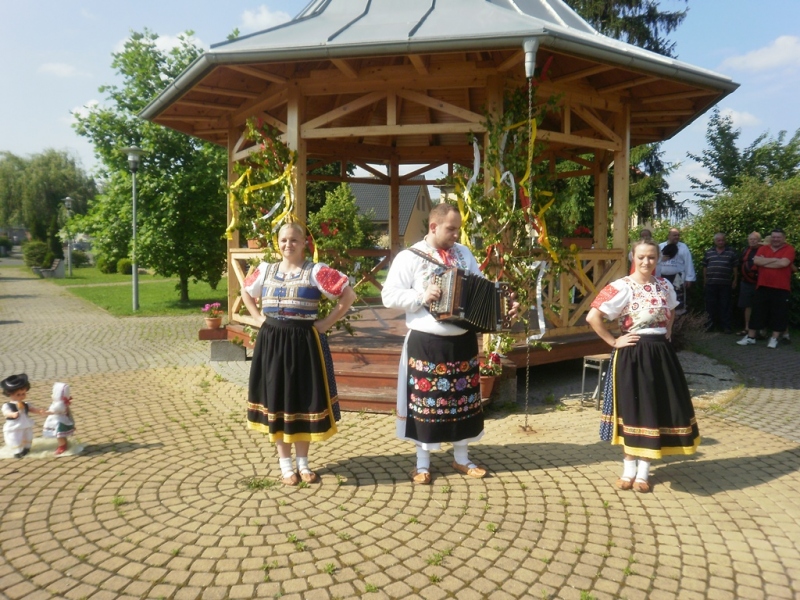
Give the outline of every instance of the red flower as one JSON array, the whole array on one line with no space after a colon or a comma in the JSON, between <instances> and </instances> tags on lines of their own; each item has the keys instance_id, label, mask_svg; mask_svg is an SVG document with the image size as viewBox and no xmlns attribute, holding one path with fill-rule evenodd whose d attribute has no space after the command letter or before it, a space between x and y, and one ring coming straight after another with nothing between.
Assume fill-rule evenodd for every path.
<instances>
[{"instance_id":1,"label":"red flower","mask_svg":"<svg viewBox=\"0 0 800 600\"><path fill-rule=\"evenodd\" d=\"M431 388L431 384L429 380L422 378L421 378L417 380L417 386L420 391L425 392L429 391Z\"/></svg>"}]
</instances>

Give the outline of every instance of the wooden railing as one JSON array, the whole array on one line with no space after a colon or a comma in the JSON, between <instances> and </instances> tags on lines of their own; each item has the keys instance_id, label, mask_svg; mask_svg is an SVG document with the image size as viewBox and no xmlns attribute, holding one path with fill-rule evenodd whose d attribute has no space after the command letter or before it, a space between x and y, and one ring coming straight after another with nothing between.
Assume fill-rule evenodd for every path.
<instances>
[{"instance_id":1,"label":"wooden railing","mask_svg":"<svg viewBox=\"0 0 800 600\"><path fill-rule=\"evenodd\" d=\"M548 273L543 280L542 305L547 331L545 338L587 332L591 330L585 322L585 316L597 292L610 282L625 275L626 264L624 252L618 249L600 250L580 250L571 265L567 266L557 273L552 269L552 261L544 251L534 251L531 257L550 263ZM234 288L229 284L229 322L254 326L255 322L249 314L239 315L243 303L239 293L249 270L249 261L263 256L264 249L242 249L229 250L230 267L239 285ZM347 252L354 262L364 259L380 259L356 284L356 290L363 283L369 282L380 291L383 287L376 275L391 265L391 251L382 249L358 249ZM538 314L534 305L530 312L530 333L538 332Z\"/></svg>"}]
</instances>

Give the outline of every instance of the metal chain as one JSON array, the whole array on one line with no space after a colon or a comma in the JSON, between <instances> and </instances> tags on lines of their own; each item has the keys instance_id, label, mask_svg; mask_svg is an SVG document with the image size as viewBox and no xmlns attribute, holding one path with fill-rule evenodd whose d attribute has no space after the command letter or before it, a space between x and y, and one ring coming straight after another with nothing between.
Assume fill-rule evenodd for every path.
<instances>
[{"instance_id":1,"label":"metal chain","mask_svg":"<svg viewBox=\"0 0 800 600\"><path fill-rule=\"evenodd\" d=\"M528 333L529 329L526 321L525 332L526 356L525 394L524 422L523 431L531 431L528 424L529 408L530 376L530 343L528 339ZM529 136L533 135L532 117L533 111L533 79L529 77L528 84L528 114ZM528 180L529 188L529 210L533 210L533 178L532 173ZM532 172L532 156L530 156L531 164L530 166Z\"/></svg>"}]
</instances>

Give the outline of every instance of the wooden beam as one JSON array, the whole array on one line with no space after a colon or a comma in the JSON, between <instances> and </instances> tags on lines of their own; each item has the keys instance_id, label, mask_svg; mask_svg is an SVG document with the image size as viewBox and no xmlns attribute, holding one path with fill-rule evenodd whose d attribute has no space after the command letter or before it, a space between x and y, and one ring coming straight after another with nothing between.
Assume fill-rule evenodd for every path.
<instances>
[{"instance_id":1,"label":"wooden beam","mask_svg":"<svg viewBox=\"0 0 800 600\"><path fill-rule=\"evenodd\" d=\"M442 100L437 99L421 93L411 90L402 89L397 91L397 95L408 100L462 119L467 122L480 123L486 118L482 115L471 111Z\"/></svg>"},{"instance_id":2,"label":"wooden beam","mask_svg":"<svg viewBox=\"0 0 800 600\"><path fill-rule=\"evenodd\" d=\"M358 73L346 60L342 59L331 59L332 64L344 74L347 78L352 79L358 79Z\"/></svg>"},{"instance_id":3,"label":"wooden beam","mask_svg":"<svg viewBox=\"0 0 800 600\"><path fill-rule=\"evenodd\" d=\"M569 82L612 70L614 67L607 65L599 65L592 67L550 79L553 84L560 84Z\"/></svg>"},{"instance_id":4,"label":"wooden beam","mask_svg":"<svg viewBox=\"0 0 800 600\"><path fill-rule=\"evenodd\" d=\"M559 143L580 148L588 148L615 151L619 148L620 144L611 141L585 137L574 135L568 135L553 131L538 129L536 139L553 143Z\"/></svg>"},{"instance_id":5,"label":"wooden beam","mask_svg":"<svg viewBox=\"0 0 800 600\"><path fill-rule=\"evenodd\" d=\"M605 249L607 245L608 227L608 153L604 152L596 152L594 159L594 215L593 244L595 248Z\"/></svg>"},{"instance_id":6,"label":"wooden beam","mask_svg":"<svg viewBox=\"0 0 800 600\"><path fill-rule=\"evenodd\" d=\"M225 133L226 135L228 130L223 128L217 129L194 130L194 134L199 136L208 135L220 134Z\"/></svg>"},{"instance_id":7,"label":"wooden beam","mask_svg":"<svg viewBox=\"0 0 800 600\"><path fill-rule=\"evenodd\" d=\"M686 110L665 110L643 111L632 110L631 115L632 120L647 118L672 117L679 116L692 116L696 111L688 109Z\"/></svg>"},{"instance_id":8,"label":"wooden beam","mask_svg":"<svg viewBox=\"0 0 800 600\"><path fill-rule=\"evenodd\" d=\"M389 176L390 180L389 209L389 249L394 257L400 250L400 237L399 228L400 214L399 191L399 165L397 159L393 158L390 164Z\"/></svg>"},{"instance_id":9,"label":"wooden beam","mask_svg":"<svg viewBox=\"0 0 800 600\"><path fill-rule=\"evenodd\" d=\"M592 113L590 109L586 109L577 105L573 105L572 110L595 130L608 139L618 143L621 141L618 135L598 117Z\"/></svg>"},{"instance_id":10,"label":"wooden beam","mask_svg":"<svg viewBox=\"0 0 800 600\"><path fill-rule=\"evenodd\" d=\"M367 163L363 161L358 161L354 160L352 163L372 174L380 180L388 182L389 180L389 175L378 170L373 167Z\"/></svg>"},{"instance_id":11,"label":"wooden beam","mask_svg":"<svg viewBox=\"0 0 800 600\"><path fill-rule=\"evenodd\" d=\"M192 88L192 91L218 95L236 97L248 99L254 99L259 97L258 93L216 87L201 85L197 85Z\"/></svg>"},{"instance_id":12,"label":"wooden beam","mask_svg":"<svg viewBox=\"0 0 800 600\"><path fill-rule=\"evenodd\" d=\"M587 169L581 169L583 170L568 171L564 171L556 172L556 179L566 179L570 178L588 176L592 176L595 171Z\"/></svg>"},{"instance_id":13,"label":"wooden beam","mask_svg":"<svg viewBox=\"0 0 800 600\"><path fill-rule=\"evenodd\" d=\"M418 169L405 174L400 177L401 184L410 180L419 175L423 174L440 166L447 163L444 161L435 161L437 162L430 163Z\"/></svg>"},{"instance_id":14,"label":"wooden beam","mask_svg":"<svg viewBox=\"0 0 800 600\"><path fill-rule=\"evenodd\" d=\"M676 100L688 99L700 97L713 96L719 95L720 92L704 90L696 90L684 92L666 94L659 96L653 96L637 100L640 104L645 105L663 102L670 102Z\"/></svg>"},{"instance_id":15,"label":"wooden beam","mask_svg":"<svg viewBox=\"0 0 800 600\"><path fill-rule=\"evenodd\" d=\"M268 94L264 95L259 99L254 100L243 105L234 113L230 117L232 125L241 125L252 115L258 112L273 110L287 102L288 92L285 87L277 91L268 90Z\"/></svg>"},{"instance_id":16,"label":"wooden beam","mask_svg":"<svg viewBox=\"0 0 800 600\"><path fill-rule=\"evenodd\" d=\"M286 133L287 129L287 124L271 115L265 111L263 111L253 116L255 116L273 127L277 129L282 133Z\"/></svg>"},{"instance_id":17,"label":"wooden beam","mask_svg":"<svg viewBox=\"0 0 800 600\"><path fill-rule=\"evenodd\" d=\"M267 81L280 84L286 84L288 80L284 77L263 71L252 67L243 65L226 65L226 68L254 77Z\"/></svg>"},{"instance_id":18,"label":"wooden beam","mask_svg":"<svg viewBox=\"0 0 800 600\"><path fill-rule=\"evenodd\" d=\"M288 87L286 142L290 149L296 152L294 191L295 196L294 213L301 223L305 224L307 220L306 186L307 180L307 147L301 131L301 125L303 118L305 99L297 86Z\"/></svg>"},{"instance_id":19,"label":"wooden beam","mask_svg":"<svg viewBox=\"0 0 800 600\"><path fill-rule=\"evenodd\" d=\"M678 127L684 123L681 121L654 121L652 122L638 122L631 125L631 129L640 130L644 129L657 128L671 128Z\"/></svg>"},{"instance_id":20,"label":"wooden beam","mask_svg":"<svg viewBox=\"0 0 800 600\"><path fill-rule=\"evenodd\" d=\"M156 120L157 122L168 121L176 122L195 123L201 122L209 124L216 124L220 120L218 116L211 117L193 116L183 116L159 115Z\"/></svg>"},{"instance_id":21,"label":"wooden beam","mask_svg":"<svg viewBox=\"0 0 800 600\"><path fill-rule=\"evenodd\" d=\"M507 71L522 63L524 59L524 51L520 49L505 60L497 67L497 71L502 73Z\"/></svg>"},{"instance_id":22,"label":"wooden beam","mask_svg":"<svg viewBox=\"0 0 800 600\"><path fill-rule=\"evenodd\" d=\"M658 77L646 76L611 85L596 89L599 94L606 94L620 91L662 80Z\"/></svg>"},{"instance_id":23,"label":"wooden beam","mask_svg":"<svg viewBox=\"0 0 800 600\"><path fill-rule=\"evenodd\" d=\"M194 101L181 98L176 101L174 105L186 106L204 109L228 111L236 110L238 106L227 104L221 104L214 102L208 102Z\"/></svg>"},{"instance_id":24,"label":"wooden beam","mask_svg":"<svg viewBox=\"0 0 800 600\"><path fill-rule=\"evenodd\" d=\"M429 73L427 64L425 58L419 55L414 54L410 54L408 57L411 63L420 75L428 75Z\"/></svg>"},{"instance_id":25,"label":"wooden beam","mask_svg":"<svg viewBox=\"0 0 800 600\"><path fill-rule=\"evenodd\" d=\"M302 137L308 137L305 132L314 130L345 115L356 111L366 106L374 104L385 98L388 94L385 92L372 92L345 104L337 107L303 124L302 127L304 132Z\"/></svg>"},{"instance_id":26,"label":"wooden beam","mask_svg":"<svg viewBox=\"0 0 800 600\"><path fill-rule=\"evenodd\" d=\"M398 100L397 95L394 91L390 91L387 95L386 122L387 125L392 126L397 125L398 121L397 119L398 111Z\"/></svg>"},{"instance_id":27,"label":"wooden beam","mask_svg":"<svg viewBox=\"0 0 800 600\"><path fill-rule=\"evenodd\" d=\"M302 137L307 139L342 138L414 135L485 133L485 128L482 124L470 123L442 123L438 124L417 124L388 126L344 127L313 129L302 128Z\"/></svg>"},{"instance_id":28,"label":"wooden beam","mask_svg":"<svg viewBox=\"0 0 800 600\"><path fill-rule=\"evenodd\" d=\"M628 246L629 208L629 196L630 190L629 186L630 160L630 110L628 106L626 109L618 113L615 128L622 141L621 147L614 152L614 179L613 202L613 248L626 250Z\"/></svg>"}]
</instances>

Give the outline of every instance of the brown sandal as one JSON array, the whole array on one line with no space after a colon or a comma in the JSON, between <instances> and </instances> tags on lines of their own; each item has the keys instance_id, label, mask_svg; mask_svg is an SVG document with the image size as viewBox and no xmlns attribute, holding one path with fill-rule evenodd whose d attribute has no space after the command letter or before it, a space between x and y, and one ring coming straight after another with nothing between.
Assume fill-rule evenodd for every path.
<instances>
[{"instance_id":1,"label":"brown sandal","mask_svg":"<svg viewBox=\"0 0 800 600\"><path fill-rule=\"evenodd\" d=\"M648 482L644 480L636 479L633 484L633 488L636 492L643 493L649 493L651 490L650 486Z\"/></svg>"},{"instance_id":2,"label":"brown sandal","mask_svg":"<svg viewBox=\"0 0 800 600\"><path fill-rule=\"evenodd\" d=\"M415 467L410 473L410 477L413 484L418 485L431 485L431 475L429 471L423 472L418 471Z\"/></svg>"},{"instance_id":3,"label":"brown sandal","mask_svg":"<svg viewBox=\"0 0 800 600\"><path fill-rule=\"evenodd\" d=\"M281 478L281 483L286 486L296 486L300 483L300 478L296 472L293 472L290 476Z\"/></svg>"},{"instance_id":4,"label":"brown sandal","mask_svg":"<svg viewBox=\"0 0 800 600\"><path fill-rule=\"evenodd\" d=\"M633 479L621 477L615 482L615 487L620 490L631 490L633 487Z\"/></svg>"},{"instance_id":5,"label":"brown sandal","mask_svg":"<svg viewBox=\"0 0 800 600\"><path fill-rule=\"evenodd\" d=\"M470 463L467 465L463 465L459 464L454 461L452 465L455 470L470 477L475 478L481 478L485 477L487 473L487 469L476 465L474 463Z\"/></svg>"},{"instance_id":6,"label":"brown sandal","mask_svg":"<svg viewBox=\"0 0 800 600\"><path fill-rule=\"evenodd\" d=\"M300 472L300 477L303 482L310 483L316 483L319 479L316 473L308 469L304 469L304 470Z\"/></svg>"}]
</instances>

